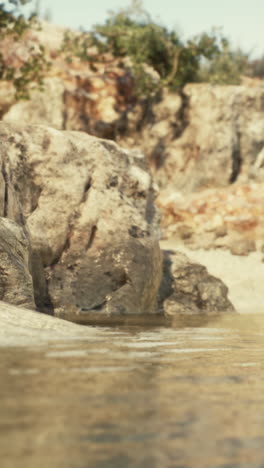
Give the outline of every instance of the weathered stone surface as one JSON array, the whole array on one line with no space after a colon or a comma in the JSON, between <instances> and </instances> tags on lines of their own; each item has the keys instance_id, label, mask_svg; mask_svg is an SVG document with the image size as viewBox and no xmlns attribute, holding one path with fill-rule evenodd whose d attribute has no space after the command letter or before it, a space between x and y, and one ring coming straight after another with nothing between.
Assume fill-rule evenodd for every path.
<instances>
[{"instance_id":1,"label":"weathered stone surface","mask_svg":"<svg viewBox=\"0 0 264 468\"><path fill-rule=\"evenodd\" d=\"M12 171L10 161L13 155L6 153L6 145L7 143L5 139L0 139L0 217L7 217L11 219L19 224L24 224L23 221L22 211L18 200L15 188L16 180ZM21 175L19 172L19 178Z\"/></svg>"},{"instance_id":2,"label":"weathered stone surface","mask_svg":"<svg viewBox=\"0 0 264 468\"><path fill-rule=\"evenodd\" d=\"M119 148L116 144L76 132L60 132L54 129L37 126L23 126L1 123L0 127L1 145L1 155L9 172L9 180L13 183L16 199L20 201L27 228L31 234L34 285L37 306L42 310L53 309L59 314L75 311L92 312L108 314L144 314L157 312L155 301L162 274L162 260L156 236L157 216L153 203L153 192L151 178L145 169L144 159Z\"/></svg>"},{"instance_id":3,"label":"weathered stone surface","mask_svg":"<svg viewBox=\"0 0 264 468\"><path fill-rule=\"evenodd\" d=\"M59 129L63 129L64 123L64 93L65 89L63 81L59 77L45 78L43 82L43 91L37 90L32 91L30 100L21 100L12 105L3 117L3 121L8 122L16 122L20 123L23 122L27 124L36 124L47 125Z\"/></svg>"},{"instance_id":4,"label":"weathered stone surface","mask_svg":"<svg viewBox=\"0 0 264 468\"><path fill-rule=\"evenodd\" d=\"M77 339L83 338L83 340L88 340L101 334L96 329L91 327L85 327L63 320L23 308L8 304L0 300L0 347L5 346L37 346L44 343L63 341Z\"/></svg>"},{"instance_id":5,"label":"weathered stone surface","mask_svg":"<svg viewBox=\"0 0 264 468\"><path fill-rule=\"evenodd\" d=\"M185 243L194 247L229 247L229 236L237 235L242 241L247 238L253 241L260 241L264 234L263 198L264 190L264 119L263 115L264 87L238 86L212 86L208 84L190 84L185 87L181 95L175 96L164 91L162 98L154 102L148 112L141 112L137 105L127 116L127 133L119 137L119 143L141 150L146 156L150 164L154 179L161 189L157 202L162 214L162 224L164 236L168 238L175 236L183 238Z\"/></svg>"},{"instance_id":6,"label":"weathered stone surface","mask_svg":"<svg viewBox=\"0 0 264 468\"><path fill-rule=\"evenodd\" d=\"M228 289L221 280L209 274L205 267L188 259L186 255L180 252L170 251L164 251L164 264L163 279L160 290L160 299L163 304L162 308L166 316L172 316L184 314L188 315L203 314L213 315L222 312L234 312L234 308L227 296Z\"/></svg>"},{"instance_id":7,"label":"weathered stone surface","mask_svg":"<svg viewBox=\"0 0 264 468\"><path fill-rule=\"evenodd\" d=\"M153 104L148 116L140 127L140 139L137 130L138 122L134 122L134 140L132 126L128 141L122 137L124 144L138 146L147 156L150 161L155 178L161 188L182 191L186 193L210 187L225 187L237 180L245 182L249 177L264 181L263 163L264 133L264 120L263 113L264 91L263 87L237 86L214 86L206 84L187 84L180 96L169 94L165 91L161 99Z\"/></svg>"},{"instance_id":8,"label":"weathered stone surface","mask_svg":"<svg viewBox=\"0 0 264 468\"><path fill-rule=\"evenodd\" d=\"M157 293L161 279L162 258L157 241L147 239L120 238L116 239L114 244L107 244L100 248L96 241L88 256L82 248L78 255L70 250L63 256L63 260L54 269L49 285L49 291L56 312L59 316L71 304L70 313L82 314L82 321L86 315L88 320L90 315L107 315L107 316L157 313Z\"/></svg>"},{"instance_id":9,"label":"weathered stone surface","mask_svg":"<svg viewBox=\"0 0 264 468\"><path fill-rule=\"evenodd\" d=\"M22 307L35 308L32 278L29 269L29 244L28 239L22 227L18 226L15 222L5 218L0 218L0 299L12 304L17 305Z\"/></svg>"}]
</instances>

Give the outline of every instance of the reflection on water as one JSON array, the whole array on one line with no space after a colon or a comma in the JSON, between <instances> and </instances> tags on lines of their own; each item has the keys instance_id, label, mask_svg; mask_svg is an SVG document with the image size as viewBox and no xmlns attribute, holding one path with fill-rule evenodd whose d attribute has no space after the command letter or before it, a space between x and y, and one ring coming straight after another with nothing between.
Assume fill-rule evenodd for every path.
<instances>
[{"instance_id":1,"label":"reflection on water","mask_svg":"<svg viewBox=\"0 0 264 468\"><path fill-rule=\"evenodd\" d=\"M29 348L5 348L1 350L0 365L1 388L0 451L0 468L188 468L264 468L264 315L242 317L234 316L206 323L179 321L171 327L140 328L100 328L96 337Z\"/></svg>"}]
</instances>

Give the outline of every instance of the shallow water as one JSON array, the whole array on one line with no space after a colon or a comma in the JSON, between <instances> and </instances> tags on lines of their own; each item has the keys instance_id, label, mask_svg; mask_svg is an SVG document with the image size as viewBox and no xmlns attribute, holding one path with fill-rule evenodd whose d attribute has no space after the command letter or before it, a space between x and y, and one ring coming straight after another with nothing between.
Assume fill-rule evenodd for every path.
<instances>
[{"instance_id":1,"label":"shallow water","mask_svg":"<svg viewBox=\"0 0 264 468\"><path fill-rule=\"evenodd\" d=\"M96 336L30 347L2 348L0 356L0 413L0 468L188 468L264 468L264 314L255 316L234 316L219 320L204 321L182 320L169 327L99 328Z\"/></svg>"}]
</instances>

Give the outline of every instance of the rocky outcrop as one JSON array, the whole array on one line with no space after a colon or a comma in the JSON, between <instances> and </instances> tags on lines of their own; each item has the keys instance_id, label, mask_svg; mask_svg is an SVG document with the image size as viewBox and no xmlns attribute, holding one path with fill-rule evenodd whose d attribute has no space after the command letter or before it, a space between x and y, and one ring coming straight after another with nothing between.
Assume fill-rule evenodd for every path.
<instances>
[{"instance_id":1,"label":"rocky outcrop","mask_svg":"<svg viewBox=\"0 0 264 468\"><path fill-rule=\"evenodd\" d=\"M0 299L14 305L30 308L35 308L33 287L31 275L29 271L29 242L24 229L12 221L6 218L0 218Z\"/></svg>"},{"instance_id":2,"label":"rocky outcrop","mask_svg":"<svg viewBox=\"0 0 264 468\"><path fill-rule=\"evenodd\" d=\"M157 215L153 204L154 192L151 179L145 167L144 155L161 190L158 202L163 211L163 235L178 235L195 246L198 240L208 247L213 237L213 245L221 246L230 237L231 225L236 226L235 231L244 235L233 215L213 221L213 227L202 218L207 209L197 203L197 216L193 217L193 198L201 190L215 185L226 189L251 177L256 187L262 182L263 150L263 125L262 112L263 92L261 88L239 87L214 87L207 85L190 85L178 94L171 94L166 91L150 100L140 101L136 98L128 62L120 66L120 61L107 54L100 54L95 46L88 49L90 61L83 63L77 55L67 60L67 50L62 48L65 30L44 24L42 31L28 31L21 42L5 48L10 65L19 66L25 62L33 45L36 52L43 43L46 47L46 60L53 62L44 81L44 92L32 89L30 100L15 103L14 88L7 82L0 82L0 117L5 121L0 127L1 146L0 199L0 215L16 222L30 233L32 246L31 263L36 304L39 309L67 317L72 316L97 317L130 315L156 312L156 297L161 278L162 261L157 239ZM243 218L244 212L241 218L243 227L252 226L253 231L247 231L248 247L261 232L254 220ZM120 145L79 133L74 133L67 130L81 130L97 136L116 140ZM182 211L172 196L184 197L185 206ZM260 209L254 198L254 219L259 219ZM13 122L22 122L27 126L21 127ZM129 152L119 146L133 148Z\"/></svg>"},{"instance_id":3,"label":"rocky outcrop","mask_svg":"<svg viewBox=\"0 0 264 468\"><path fill-rule=\"evenodd\" d=\"M113 58L96 56L97 64L96 74L75 58L72 64L66 66L58 51L52 51L53 73L45 81L45 92L33 91L29 101L15 103L3 117L5 122L20 121L49 125L59 129L80 130L100 137L116 140L119 145L144 154L160 193L157 203L162 213L163 237L180 237L193 248L229 248L236 242L255 242L257 248L264 235L263 211L264 155L264 124L263 113L264 89L260 86L214 86L207 84L188 84L180 94L172 94L165 90L150 101L141 102L136 100L133 94L133 78L126 72L121 70Z\"/></svg>"},{"instance_id":4,"label":"rocky outcrop","mask_svg":"<svg viewBox=\"0 0 264 468\"><path fill-rule=\"evenodd\" d=\"M162 309L165 315L171 317L182 315L214 315L220 312L234 312L234 308L228 298L228 289L221 280L209 274L205 267L197 263L192 262L184 253L172 251L164 251L163 276L160 291L160 301Z\"/></svg>"},{"instance_id":5,"label":"rocky outcrop","mask_svg":"<svg viewBox=\"0 0 264 468\"><path fill-rule=\"evenodd\" d=\"M124 147L136 148L146 155L158 185L163 189L178 190L187 193L210 187L225 187L237 181L244 182L250 177L263 182L264 121L263 114L264 90L262 85L251 86L249 80L240 86L218 86L207 84L188 84L180 93L171 93L164 89L156 96L145 100L138 99L134 92L134 79L129 70L129 59L117 59L108 53L100 53L94 45L86 50L90 60L84 61L79 58L81 47L78 48L79 33L71 31L69 47L76 41L75 52L67 50L67 45L64 41L67 30L43 22L40 29L28 31L19 42L11 42L5 49L6 59L10 66L21 66L30 55L30 50L40 50L40 46L45 46L45 57L51 64L44 85L44 92L41 96L38 91L32 91L31 99L27 102L13 104L5 98L14 94L7 91L8 82L0 82L0 113L6 121L21 120L25 123L32 123L48 125L60 129L84 131L97 136L116 140Z\"/></svg>"},{"instance_id":6,"label":"rocky outcrop","mask_svg":"<svg viewBox=\"0 0 264 468\"><path fill-rule=\"evenodd\" d=\"M153 191L151 178L145 169L145 163L141 156L123 150L114 143L98 139L83 133L73 132L63 132L40 126L19 126L0 123L1 157L3 162L5 183L4 209L5 215L18 221L17 207L21 206L22 214L31 237L32 257L32 269L36 302L39 309L67 317L68 314L104 315L102 316L157 313L156 300L162 273L162 259L157 239L158 218L153 203Z\"/></svg>"},{"instance_id":7,"label":"rocky outcrop","mask_svg":"<svg viewBox=\"0 0 264 468\"><path fill-rule=\"evenodd\" d=\"M169 107L166 98L153 105L151 121L143 127L141 140L146 143L154 177L161 189L157 202L162 214L163 235L167 238L177 237L193 248L226 248L234 250L233 244L255 243L257 248L263 238L264 232L263 212L264 174L263 154L264 142L264 120L263 113L264 91L263 87L238 86L213 86L206 84L185 86L181 104L178 97L172 100ZM247 249L235 249L244 255ZM176 135L172 130L177 127Z\"/></svg>"},{"instance_id":8,"label":"rocky outcrop","mask_svg":"<svg viewBox=\"0 0 264 468\"><path fill-rule=\"evenodd\" d=\"M159 219L153 203L154 191L151 178L145 167L146 162L141 154L122 149L113 142L96 138L80 132L63 132L43 126L0 123L2 178L1 211L4 217L2 225L13 230L17 237L5 232L2 237L10 239L8 246L10 280L2 279L3 291L1 298L12 303L31 306L33 302L32 282L27 266L26 242L25 231L30 235L30 269L33 279L35 300L38 310L81 323L96 323L123 322L141 316L170 314L172 309L180 313L210 313L227 309L226 288L217 280L211 281L203 266L188 264L183 282L177 268L163 268L163 257L158 244ZM174 282L173 293L167 294L168 284ZM163 273L162 291L167 291L159 293ZM18 260L13 256L17 252ZM20 299L27 295L28 299Z\"/></svg>"},{"instance_id":9,"label":"rocky outcrop","mask_svg":"<svg viewBox=\"0 0 264 468\"><path fill-rule=\"evenodd\" d=\"M206 84L188 84L179 95L164 91L160 97L153 101L147 112L143 115L139 107L131 111L129 131L126 140L126 134L122 139L127 146L139 146L149 159L155 179L161 189L179 190L185 194L211 187L225 187L237 181L244 182L250 178L254 178L259 181L264 181L263 151L264 145L264 120L263 113L264 91L263 87L239 86L217 86ZM141 123L139 132L139 120L146 119ZM137 119L133 118L137 110Z\"/></svg>"}]
</instances>

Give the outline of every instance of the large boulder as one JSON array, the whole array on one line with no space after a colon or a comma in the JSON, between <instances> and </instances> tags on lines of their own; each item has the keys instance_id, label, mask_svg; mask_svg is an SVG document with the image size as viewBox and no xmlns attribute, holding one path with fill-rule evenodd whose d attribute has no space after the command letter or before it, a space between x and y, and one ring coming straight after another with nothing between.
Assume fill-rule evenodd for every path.
<instances>
[{"instance_id":1,"label":"large boulder","mask_svg":"<svg viewBox=\"0 0 264 468\"><path fill-rule=\"evenodd\" d=\"M209 274L206 267L192 261L183 252L168 251L164 251L163 278L160 289L160 303L165 316L172 317L182 315L214 315L222 312L234 312L234 308L228 297L228 289L221 280Z\"/></svg>"},{"instance_id":2,"label":"large boulder","mask_svg":"<svg viewBox=\"0 0 264 468\"><path fill-rule=\"evenodd\" d=\"M17 221L20 206L31 238L32 256L32 266L36 303L40 310L51 311L65 317L81 314L91 317L119 315L150 314L157 312L156 299L162 275L162 258L157 239L158 218L153 203L153 191L151 178L146 171L143 157L121 149L116 144L95 138L83 133L73 132L63 132L40 126L23 126L0 123L0 152L5 169L4 174L5 182L4 207L5 215ZM8 200L15 200L12 210L8 204Z\"/></svg>"},{"instance_id":3,"label":"large boulder","mask_svg":"<svg viewBox=\"0 0 264 468\"><path fill-rule=\"evenodd\" d=\"M27 236L24 229L13 221L1 217L0 220L0 299L14 305L30 308L35 308L32 278L29 269L29 244Z\"/></svg>"}]
</instances>

